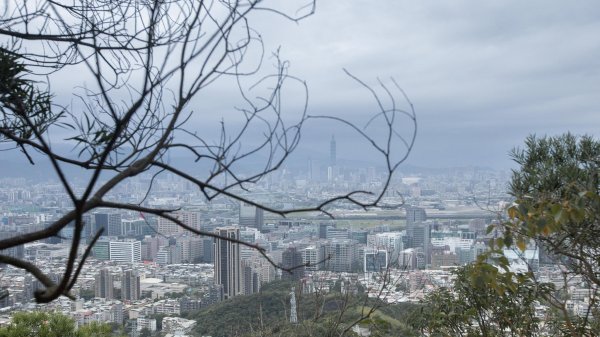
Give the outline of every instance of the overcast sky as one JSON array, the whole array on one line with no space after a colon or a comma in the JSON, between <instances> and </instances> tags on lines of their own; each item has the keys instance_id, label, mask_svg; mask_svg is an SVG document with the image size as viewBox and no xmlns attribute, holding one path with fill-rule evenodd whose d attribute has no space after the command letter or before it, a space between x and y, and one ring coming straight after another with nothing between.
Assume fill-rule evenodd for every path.
<instances>
[{"instance_id":1,"label":"overcast sky","mask_svg":"<svg viewBox=\"0 0 600 337\"><path fill-rule=\"evenodd\" d=\"M363 125L378 109L370 93L343 73L344 68L383 94L385 104L390 104L378 84L378 79L390 87L392 77L409 96L417 113L418 137L407 164L429 167L473 166L507 168L512 166L507 152L521 145L528 134L553 135L568 132L598 136L600 122L600 1L438 1L362 0L344 1L324 0L317 3L316 13L297 24L267 12L251 16L250 24L262 37L267 53L280 48L281 57L290 61L289 73L306 80L309 87L309 114L324 114L342 117ZM339 158L349 160L378 159L349 130L320 120L307 122L295 159L304 160L308 158L327 160L331 135L336 135ZM190 121L195 128L207 134L219 130L216 123L223 117L227 121L239 119L241 114L232 109L237 91L230 81L217 81L212 88L201 93L191 106L197 114ZM73 99L74 87L82 85L62 78L52 84L58 102L67 103ZM284 98L291 103L302 101L301 91L295 90ZM296 8L301 6L302 0L271 3ZM262 65L268 70L275 61L267 55ZM368 130L371 135L383 136L374 123ZM399 131L408 136L410 124L405 124ZM398 103L404 103L399 92L393 91ZM404 155L400 146L394 156Z\"/></svg>"},{"instance_id":2,"label":"overcast sky","mask_svg":"<svg viewBox=\"0 0 600 337\"><path fill-rule=\"evenodd\" d=\"M297 25L271 16L260 16L253 26L261 33L268 50L281 46L281 54L291 62L290 72L305 79L310 87L310 112L352 116L374 111L375 106L371 96L343 73L342 67L375 87L378 77L385 81L392 76L409 95L417 111L419 132L416 145L408 163L421 166L440 167L473 165L505 168L511 165L507 154L512 147L521 145L528 134L558 134L569 131L579 134L587 133L597 136L600 127L600 1L557 2L543 1L319 1L316 13ZM304 148L327 153L327 143L334 130L317 125L305 130ZM339 130L338 143L338 157L345 158L356 156L352 142Z\"/></svg>"}]
</instances>

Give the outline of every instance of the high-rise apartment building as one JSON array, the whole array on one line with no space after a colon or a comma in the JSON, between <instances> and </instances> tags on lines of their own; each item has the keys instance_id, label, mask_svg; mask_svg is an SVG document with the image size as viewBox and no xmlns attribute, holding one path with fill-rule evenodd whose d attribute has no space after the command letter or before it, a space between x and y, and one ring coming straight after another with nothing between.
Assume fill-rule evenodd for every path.
<instances>
[{"instance_id":1,"label":"high-rise apartment building","mask_svg":"<svg viewBox=\"0 0 600 337\"><path fill-rule=\"evenodd\" d=\"M398 254L405 248L403 242L403 237L404 237L402 232L385 232L383 233L377 233L371 236L371 241L369 246L378 250L384 250L388 252L389 258L393 265L398 259Z\"/></svg>"},{"instance_id":2,"label":"high-rise apartment building","mask_svg":"<svg viewBox=\"0 0 600 337\"><path fill-rule=\"evenodd\" d=\"M196 212L184 211L179 211L171 214L185 225L196 230L200 230L200 213ZM170 235L182 233L189 232L178 224L170 220L159 217L157 221L157 228L158 232L164 235Z\"/></svg>"},{"instance_id":3,"label":"high-rise apartment building","mask_svg":"<svg viewBox=\"0 0 600 337\"><path fill-rule=\"evenodd\" d=\"M203 239L199 237L193 236L195 237L180 237L176 239L176 244L181 252L181 262L188 263L193 263L198 262L202 258L203 252Z\"/></svg>"},{"instance_id":4,"label":"high-rise apartment building","mask_svg":"<svg viewBox=\"0 0 600 337\"><path fill-rule=\"evenodd\" d=\"M115 261L123 263L134 263L141 262L141 242L136 240L129 240L125 241L109 241L109 257L111 261Z\"/></svg>"},{"instance_id":5,"label":"high-rise apartment building","mask_svg":"<svg viewBox=\"0 0 600 337\"><path fill-rule=\"evenodd\" d=\"M254 267L253 262L248 260L242 260L241 265L242 278L243 282L242 291L244 295L250 295L259 292L261 284L260 274Z\"/></svg>"},{"instance_id":6,"label":"high-rise apartment building","mask_svg":"<svg viewBox=\"0 0 600 337\"><path fill-rule=\"evenodd\" d=\"M314 271L318 270L320 266L319 261L322 265L323 256L322 255L322 250L318 247L313 245L305 248L302 252L302 263L306 265L307 264L309 265L305 267L305 270Z\"/></svg>"},{"instance_id":7,"label":"high-rise apartment building","mask_svg":"<svg viewBox=\"0 0 600 337\"><path fill-rule=\"evenodd\" d=\"M141 294L140 285L140 276L135 271L131 270L127 270L123 272L121 280L121 298L124 300L138 300Z\"/></svg>"},{"instance_id":8,"label":"high-rise apartment building","mask_svg":"<svg viewBox=\"0 0 600 337\"><path fill-rule=\"evenodd\" d=\"M353 240L345 239L347 240L333 240L327 245L326 254L330 259L325 262L325 267L329 270L336 272L351 272L353 263L358 261L357 258L357 243Z\"/></svg>"},{"instance_id":9,"label":"high-rise apartment building","mask_svg":"<svg viewBox=\"0 0 600 337\"><path fill-rule=\"evenodd\" d=\"M141 259L145 261L153 261L155 260L160 247L165 244L164 242L164 238L157 236L153 237L147 236L142 240L141 247Z\"/></svg>"},{"instance_id":10,"label":"high-rise apartment building","mask_svg":"<svg viewBox=\"0 0 600 337\"><path fill-rule=\"evenodd\" d=\"M140 293L141 295L140 286L140 277L135 271L131 270L127 270L123 272L121 280L121 296L122 300L127 300L132 301L140 299Z\"/></svg>"},{"instance_id":11,"label":"high-rise apartment building","mask_svg":"<svg viewBox=\"0 0 600 337\"><path fill-rule=\"evenodd\" d=\"M169 241L169 245L160 247L157 253L156 257L155 262L161 265L175 264L179 264L185 262L190 262L187 260L183 261L183 252L182 250L184 246L178 242L174 239ZM188 256L189 259L189 253Z\"/></svg>"},{"instance_id":12,"label":"high-rise apartment building","mask_svg":"<svg viewBox=\"0 0 600 337\"><path fill-rule=\"evenodd\" d=\"M95 297L109 299L114 299L114 281L113 276L109 270L105 268L101 270L95 277Z\"/></svg>"},{"instance_id":13,"label":"high-rise apartment building","mask_svg":"<svg viewBox=\"0 0 600 337\"><path fill-rule=\"evenodd\" d=\"M238 243L233 242L222 239L214 238L214 280L216 284L223 286L223 298L228 299L241 293L242 279L241 269L240 248ZM215 234L226 238L239 239L240 235L239 227L232 226L230 227L221 227L215 229Z\"/></svg>"}]
</instances>

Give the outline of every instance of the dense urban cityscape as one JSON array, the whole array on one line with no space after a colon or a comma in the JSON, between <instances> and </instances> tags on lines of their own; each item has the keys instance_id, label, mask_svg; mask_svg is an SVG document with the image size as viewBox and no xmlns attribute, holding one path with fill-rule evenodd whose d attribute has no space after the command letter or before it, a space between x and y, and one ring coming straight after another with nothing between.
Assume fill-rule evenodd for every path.
<instances>
[{"instance_id":1,"label":"dense urban cityscape","mask_svg":"<svg viewBox=\"0 0 600 337\"><path fill-rule=\"evenodd\" d=\"M180 209L172 213L189 227L262 247L271 261L267 260L258 250L238 243L191 233L171 221L138 212L99 210L84 215L84 238L89 239L98 228L105 228L104 233L95 244L73 290L74 299L63 297L48 304L35 304L32 294L42 286L38 280L20 269L4 265L0 276L0 284L6 296L1 299L2 322L9 322L12 312L28 310L54 310L72 317L79 326L99 321L121 327L131 336L139 336L143 329L155 334L160 325L163 336L188 336L194 326L204 323L180 317L182 313L196 311L235 297L259 293L264 285L279 279L293 281L300 292L330 291L341 280L346 290L360 287L388 303L419 302L429 291L452 283L452 269L470 263L489 248L487 243L497 235L486 230L491 223L502 220L504 207L511 201L505 190L509 173L477 168L460 168L435 172L402 174L395 179L385 200L390 207L363 211L339 205L328 210L335 218L315 213L294 215L287 218L272 215L254 206L222 198L209 203L204 202L199 192L184 181L167 174L155 181L145 203L149 205ZM258 185L245 196L270 207L297 208L348 191L379 186L382 178L376 167L351 168L337 162L335 144L332 138L327 166L309 160L306 170L288 170ZM49 182L33 183L24 179L2 179L0 184L1 236L7 238L44 227L69 209L60 185ZM17 246L4 253L34 263L58 282L66 260L73 232L73 226L67 226L56 236L43 241ZM531 268L545 281L562 283L559 265L547 265L538 248L532 246L523 252L510 251L511 267L524 272ZM115 189L111 196L116 200L135 202L144 198L149 177L143 176ZM580 288L570 303L574 311L585 314L587 304L586 288ZM541 305L537 310L543 315L545 308ZM388 273L388 278L373 277ZM572 285L582 284L574 279Z\"/></svg>"}]
</instances>

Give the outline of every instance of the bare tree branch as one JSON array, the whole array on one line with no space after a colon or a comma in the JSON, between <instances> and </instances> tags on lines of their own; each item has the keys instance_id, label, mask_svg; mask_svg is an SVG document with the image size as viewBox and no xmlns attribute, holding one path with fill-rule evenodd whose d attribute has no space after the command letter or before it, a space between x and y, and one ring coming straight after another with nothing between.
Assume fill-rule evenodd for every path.
<instances>
[{"instance_id":1,"label":"bare tree branch","mask_svg":"<svg viewBox=\"0 0 600 337\"><path fill-rule=\"evenodd\" d=\"M270 55L274 68L265 74L265 52L260 34L252 28L253 11L275 14L295 23L315 13L315 1L303 2L291 12L264 5L261 0L219 1L172 0L142 2L127 0L66 3L50 0L7 3L4 12L0 14L0 63L11 65L0 86L0 145L21 151L30 162L38 155L48 159L71 203L71 209L45 228L0 241L1 250L55 236L69 224L73 224L73 236L64 273L58 284L44 283L48 289L35 295L38 302L47 302L70 293L101 231L96 233L78 261L85 224L82 216L102 207L152 214L175 223L193 234L227 240L255 249L274 266L290 273L299 266L290 268L277 265L262 247L188 227L168 210L142 206L152 192L153 181L164 172L172 174L196 186L208 202L223 197L247 203L281 217L300 212L319 212L333 218L332 207L342 203L366 210L372 207L393 207L382 202L396 171L412 150L416 138L417 122L412 102L392 78L392 86L378 80L383 95L345 69L346 74L371 94L378 109L363 126L339 117L308 114L309 91L305 81L290 73L290 64L280 56L279 49ZM330 120L353 131L378 154L387 173L380 189L347 191L305 208L282 209L254 200L246 192L281 167L300 144L307 120ZM239 125L220 123L216 139L195 127L199 120L208 120L200 93L217 80L231 80L232 98L242 102L231 110L239 116ZM145 173L153 176L143 198L132 203L106 201L117 187ZM52 103L51 84L58 79L69 82L74 91L72 104L60 107ZM65 168L76 168L89 172L89 178L81 190L74 188ZM205 173L200 172L199 166L182 167L168 161L172 153L181 154L210 169ZM41 280L44 274L27 262L5 257L3 262L26 270ZM296 88L301 103L291 108L285 106L282 92L287 88ZM265 158L260 167L249 172L240 172L239 167L255 158ZM384 136L382 141L370 133L374 122L384 126L375 134ZM59 151L55 145L59 140L69 145L73 151ZM260 141L248 142L248 138L257 136ZM399 131L408 126L410 132Z\"/></svg>"}]
</instances>

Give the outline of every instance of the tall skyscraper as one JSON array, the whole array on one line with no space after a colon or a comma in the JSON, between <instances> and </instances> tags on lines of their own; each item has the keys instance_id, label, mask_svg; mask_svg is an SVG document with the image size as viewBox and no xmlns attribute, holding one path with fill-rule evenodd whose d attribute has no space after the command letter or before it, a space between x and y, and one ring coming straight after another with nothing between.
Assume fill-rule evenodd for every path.
<instances>
[{"instance_id":1,"label":"tall skyscraper","mask_svg":"<svg viewBox=\"0 0 600 337\"><path fill-rule=\"evenodd\" d=\"M423 222L427 220L425 209L417 207L409 206L410 207L406 207L406 218L407 228L414 224Z\"/></svg>"},{"instance_id":2,"label":"tall skyscraper","mask_svg":"<svg viewBox=\"0 0 600 337\"><path fill-rule=\"evenodd\" d=\"M263 229L262 228L264 223L264 211L252 205L242 202L240 203L239 222L240 226L248 227L252 227L258 229L259 231Z\"/></svg>"},{"instance_id":3,"label":"tall skyscraper","mask_svg":"<svg viewBox=\"0 0 600 337\"><path fill-rule=\"evenodd\" d=\"M285 268L294 268L291 274L286 271L282 271L282 279L287 280L301 280L304 276L305 269L304 271L302 252L298 251L296 247L288 247L282 254L282 266Z\"/></svg>"},{"instance_id":4,"label":"tall skyscraper","mask_svg":"<svg viewBox=\"0 0 600 337\"><path fill-rule=\"evenodd\" d=\"M419 249L422 251L425 257L426 264L429 264L431 261L430 257L431 237L431 224L426 222L422 223L415 224L411 226L411 231L409 234L412 238L412 248Z\"/></svg>"},{"instance_id":5,"label":"tall skyscraper","mask_svg":"<svg viewBox=\"0 0 600 337\"><path fill-rule=\"evenodd\" d=\"M109 299L114 299L114 283L113 276L107 268L101 270L95 277L95 297Z\"/></svg>"},{"instance_id":6,"label":"tall skyscraper","mask_svg":"<svg viewBox=\"0 0 600 337\"><path fill-rule=\"evenodd\" d=\"M93 232L102 228L104 228L103 236L116 236L123 235L121 227L121 214L117 213L112 213L100 212L94 214L94 219L95 227Z\"/></svg>"},{"instance_id":7,"label":"tall skyscraper","mask_svg":"<svg viewBox=\"0 0 600 337\"><path fill-rule=\"evenodd\" d=\"M417 249L417 252L421 252L425 259L425 264L430 264L430 252L431 240L430 236L431 230L431 224L425 222L427 219L425 209L411 206L406 208L406 218L408 242L407 247Z\"/></svg>"},{"instance_id":8,"label":"tall skyscraper","mask_svg":"<svg viewBox=\"0 0 600 337\"><path fill-rule=\"evenodd\" d=\"M330 143L330 166L332 167L337 165L337 152L336 143L334 135L333 134Z\"/></svg>"},{"instance_id":9,"label":"tall skyscraper","mask_svg":"<svg viewBox=\"0 0 600 337\"><path fill-rule=\"evenodd\" d=\"M223 297L226 299L241 294L242 277L241 270L241 264L239 244L226 240L215 238L214 241L214 280L216 284L223 286ZM224 237L234 239L240 239L240 234L239 227L230 226L232 227L221 227L215 229L215 234Z\"/></svg>"},{"instance_id":10,"label":"tall skyscraper","mask_svg":"<svg viewBox=\"0 0 600 337\"><path fill-rule=\"evenodd\" d=\"M131 270L127 270L123 272L121 282L121 296L122 300L128 300L132 301L140 299L140 293L141 295L140 286L140 277L135 271Z\"/></svg>"},{"instance_id":11,"label":"tall skyscraper","mask_svg":"<svg viewBox=\"0 0 600 337\"><path fill-rule=\"evenodd\" d=\"M207 263L214 263L214 248L213 239L211 238L203 238L202 241L203 250L202 257L202 262Z\"/></svg>"}]
</instances>

